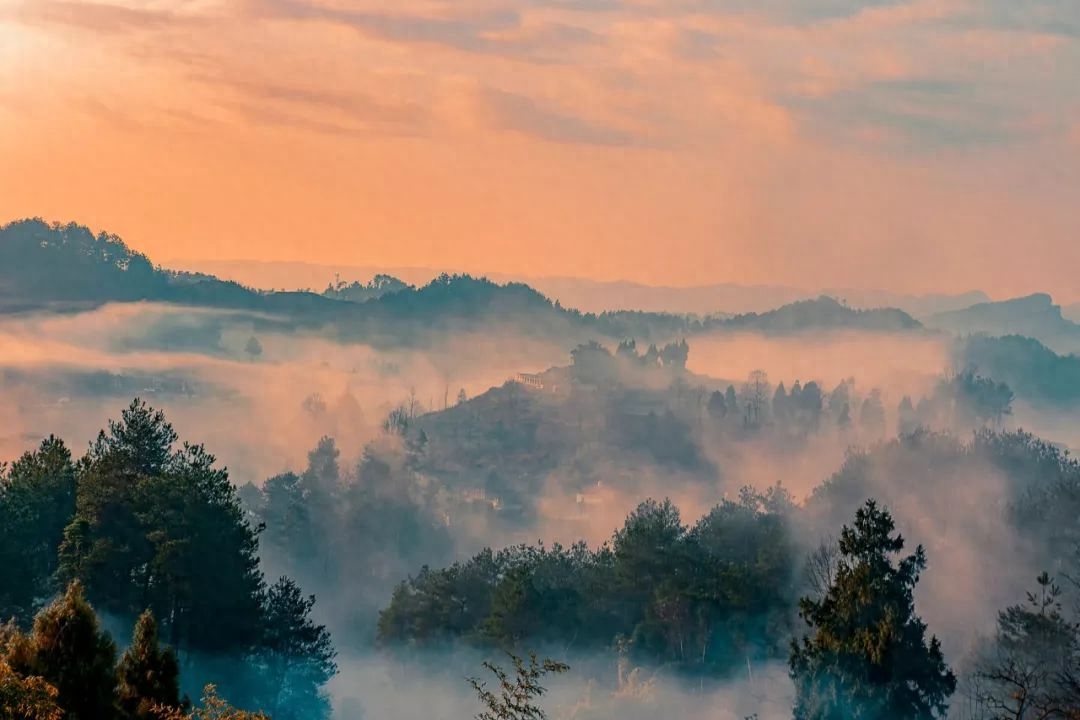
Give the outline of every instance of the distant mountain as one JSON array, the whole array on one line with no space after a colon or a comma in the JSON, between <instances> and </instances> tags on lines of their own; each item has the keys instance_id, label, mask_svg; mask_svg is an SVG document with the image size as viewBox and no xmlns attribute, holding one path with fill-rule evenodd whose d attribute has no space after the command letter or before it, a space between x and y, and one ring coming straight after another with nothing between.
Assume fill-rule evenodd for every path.
<instances>
[{"instance_id":1,"label":"distant mountain","mask_svg":"<svg viewBox=\"0 0 1080 720\"><path fill-rule=\"evenodd\" d=\"M1017 335L1009 335L1001 337L978 336L970 338L960 346L960 359L963 365L973 367L980 373L1005 382L1023 399L1046 406L1075 407L1080 404L1080 358L1073 354L1059 355L1037 340Z\"/></svg>"},{"instance_id":2,"label":"distant mountain","mask_svg":"<svg viewBox=\"0 0 1080 720\"><path fill-rule=\"evenodd\" d=\"M790 333L805 330L838 329L861 330L883 332L919 330L923 325L905 312L896 308L855 309L830 297L823 296L816 299L798 301L764 313L749 313L714 323L716 328L724 330L737 330L746 329L769 333Z\"/></svg>"},{"instance_id":3,"label":"distant mountain","mask_svg":"<svg viewBox=\"0 0 1080 720\"><path fill-rule=\"evenodd\" d=\"M1035 294L999 302L980 303L964 309L945 313L938 313L925 320L929 327L963 335L983 334L996 337L1011 335L1019 335L1034 339L1059 352L1072 352L1080 348L1080 326L1064 317L1061 307L1054 304L1051 296L1044 294Z\"/></svg>"},{"instance_id":4,"label":"distant mountain","mask_svg":"<svg viewBox=\"0 0 1080 720\"><path fill-rule=\"evenodd\" d=\"M841 299L854 308L896 307L916 317L967 307L991 299L977 290L960 294L911 295L884 291L835 288L816 290L775 285L748 285L724 283L684 287L658 286L626 281L600 281L574 277L538 277L501 273L487 273L486 277L498 283L524 282L562 305L593 313L624 309L648 312L707 315L761 312L800 300L808 300L823 295ZM179 260L172 263L177 267L211 274L262 289L319 289L338 282L366 281L377 275L387 275L421 286L442 273L437 269L417 267L370 267L296 262Z\"/></svg>"},{"instance_id":5,"label":"distant mountain","mask_svg":"<svg viewBox=\"0 0 1080 720\"><path fill-rule=\"evenodd\" d=\"M450 334L472 329L503 331L553 339L569 346L593 337L658 342L714 331L745 331L775 333L844 329L881 332L919 329L920 323L900 309L859 310L827 297L797 301L766 312L729 316L717 314L707 316L627 310L592 313L571 309L523 282L500 283L484 278L443 274L417 288L388 275L366 284L337 281L324 292L258 290L208 274L170 270L153 264L146 256L128 247L120 238L73 224L61 225L26 219L0 228L0 311L80 308L112 302L154 301L252 313L252 322L286 324L377 344L408 344L425 341L434 334Z\"/></svg>"}]
</instances>

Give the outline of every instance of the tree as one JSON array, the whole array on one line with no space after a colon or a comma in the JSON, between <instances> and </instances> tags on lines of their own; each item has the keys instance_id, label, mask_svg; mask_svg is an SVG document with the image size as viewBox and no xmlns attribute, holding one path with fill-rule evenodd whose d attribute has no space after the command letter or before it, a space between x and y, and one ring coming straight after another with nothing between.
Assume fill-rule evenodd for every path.
<instances>
[{"instance_id":1,"label":"tree","mask_svg":"<svg viewBox=\"0 0 1080 720\"><path fill-rule=\"evenodd\" d=\"M747 427L754 428L760 427L765 419L768 401L768 380L767 373L762 370L756 370L751 372L742 392L745 398L745 408L744 421Z\"/></svg>"},{"instance_id":2,"label":"tree","mask_svg":"<svg viewBox=\"0 0 1080 720\"><path fill-rule=\"evenodd\" d=\"M792 644L789 664L796 691L795 720L838 720L848 718L889 718L895 720L927 720L944 716L957 681L947 666L937 637L926 640L926 626L914 612L913 589L926 562L922 546L894 565L891 556L903 551L904 538L892 535L895 527L891 514L871 500L857 511L854 527L843 527L833 582L822 599L802 598L799 612L813 633Z\"/></svg>"},{"instance_id":3,"label":"tree","mask_svg":"<svg viewBox=\"0 0 1080 720\"><path fill-rule=\"evenodd\" d=\"M263 353L263 348L259 340L255 336L251 336L246 343L244 350L247 355L253 360L259 358Z\"/></svg>"},{"instance_id":4,"label":"tree","mask_svg":"<svg viewBox=\"0 0 1080 720\"><path fill-rule=\"evenodd\" d=\"M511 653L507 654L513 665L515 675L512 679L507 672L490 661L485 661L482 665L494 675L498 683L497 693L487 689L487 684L477 678L468 678L469 682L486 709L476 716L476 720L545 720L546 714L536 702L547 690L540 683L545 675L563 673L570 669L568 665L548 659L539 662L535 653L530 653L528 664L520 657Z\"/></svg>"},{"instance_id":5,"label":"tree","mask_svg":"<svg viewBox=\"0 0 1080 720\"><path fill-rule=\"evenodd\" d=\"M461 388L458 393L456 403L458 405L463 405L469 399L464 388Z\"/></svg>"},{"instance_id":6,"label":"tree","mask_svg":"<svg viewBox=\"0 0 1080 720\"><path fill-rule=\"evenodd\" d=\"M57 689L39 677L22 677L15 673L6 662L0 661L0 718L7 720L63 720L64 715L57 702Z\"/></svg>"},{"instance_id":7,"label":"tree","mask_svg":"<svg viewBox=\"0 0 1080 720\"><path fill-rule=\"evenodd\" d=\"M722 420L727 414L728 409L723 392L715 391L709 397L707 407L707 411L710 417L716 421Z\"/></svg>"},{"instance_id":8,"label":"tree","mask_svg":"<svg viewBox=\"0 0 1080 720\"><path fill-rule=\"evenodd\" d=\"M784 384L782 381L778 386L774 394L772 402L772 413L777 422L782 422L786 421L788 412L788 395Z\"/></svg>"},{"instance_id":9,"label":"tree","mask_svg":"<svg viewBox=\"0 0 1080 720\"><path fill-rule=\"evenodd\" d=\"M263 666L264 701L262 705L275 720L298 720L329 716L330 706L322 688L337 671L334 659L336 655L326 628L313 622L309 616L316 600L313 596L304 597L298 585L289 578L283 577L268 589L264 608L265 630L260 652L260 661Z\"/></svg>"},{"instance_id":10,"label":"tree","mask_svg":"<svg viewBox=\"0 0 1080 720\"><path fill-rule=\"evenodd\" d=\"M159 645L157 624L151 612L147 611L140 616L135 626L132 644L123 654L117 667L118 699L121 711L127 720L153 720L158 714L157 710L163 707L180 708L179 667L176 655L171 648L163 648Z\"/></svg>"},{"instance_id":11,"label":"tree","mask_svg":"<svg viewBox=\"0 0 1080 720\"><path fill-rule=\"evenodd\" d=\"M203 690L202 706L194 709L188 714L182 710L173 708L159 708L157 712L157 720L271 720L270 717L261 712L254 713L236 709L219 696L215 685L209 684Z\"/></svg>"},{"instance_id":12,"label":"tree","mask_svg":"<svg viewBox=\"0 0 1080 720\"><path fill-rule=\"evenodd\" d=\"M58 552L67 525L75 513L75 472L70 453L62 441L51 435L33 452L28 452L12 465L6 475L0 470L0 618L14 618L27 625L44 600L53 594Z\"/></svg>"},{"instance_id":13,"label":"tree","mask_svg":"<svg viewBox=\"0 0 1080 720\"><path fill-rule=\"evenodd\" d=\"M1080 717L1080 694L1070 682L1074 666L1078 627L1063 617L1059 600L1060 590L1045 571L1037 579L1039 591L1027 595L1028 605L1014 605L999 614L998 630L993 649L980 659L975 674L975 699L992 720L1048 720L1052 718L1068 719Z\"/></svg>"},{"instance_id":14,"label":"tree","mask_svg":"<svg viewBox=\"0 0 1080 720\"><path fill-rule=\"evenodd\" d=\"M689 352L689 347L685 339L675 343L670 343L665 345L660 351L659 358L663 365L678 370L685 370L687 364Z\"/></svg>"},{"instance_id":15,"label":"tree","mask_svg":"<svg viewBox=\"0 0 1080 720\"><path fill-rule=\"evenodd\" d=\"M86 601L80 584L72 582L64 595L39 613L29 634L17 634L9 640L6 661L11 669L25 678L39 677L56 687L58 705L65 710L65 720L109 720L117 716L114 701L116 682L115 670L116 648L108 634L101 630L95 612Z\"/></svg>"},{"instance_id":16,"label":"tree","mask_svg":"<svg viewBox=\"0 0 1080 720\"><path fill-rule=\"evenodd\" d=\"M886 427L885 409L881 397L880 390L874 389L862 403L859 416L859 422L863 432L872 437L880 437L884 435Z\"/></svg>"},{"instance_id":17,"label":"tree","mask_svg":"<svg viewBox=\"0 0 1080 720\"><path fill-rule=\"evenodd\" d=\"M724 397L727 414L737 416L738 410L738 404L736 391L733 385L729 385L725 392Z\"/></svg>"},{"instance_id":18,"label":"tree","mask_svg":"<svg viewBox=\"0 0 1080 720\"><path fill-rule=\"evenodd\" d=\"M257 540L226 471L215 466L217 460L198 444L173 448L178 436L162 414L137 400L97 440L79 467L75 517L65 530L59 574L64 581L81 580L90 599L103 611L132 622L143 610L150 609L161 624L162 633L174 648L216 653L244 651L258 641L259 597L264 587L257 556Z\"/></svg>"}]
</instances>

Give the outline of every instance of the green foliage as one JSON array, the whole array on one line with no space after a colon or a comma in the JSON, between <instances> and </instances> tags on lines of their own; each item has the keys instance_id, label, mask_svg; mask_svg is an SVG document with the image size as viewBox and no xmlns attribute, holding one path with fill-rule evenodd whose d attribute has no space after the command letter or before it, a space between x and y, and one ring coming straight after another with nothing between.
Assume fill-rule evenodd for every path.
<instances>
[{"instance_id":1,"label":"green foliage","mask_svg":"<svg viewBox=\"0 0 1080 720\"><path fill-rule=\"evenodd\" d=\"M926 640L926 626L914 611L913 590L926 560L921 546L894 565L891 557L903 551L903 537L893 535L894 524L890 513L869 500L856 514L854 526L843 528L839 545L840 554L832 584L822 599L804 598L800 603L800 615L813 632L791 646L790 671L796 689L795 720L837 720L849 718L892 718L896 720L926 720L945 716L948 698L955 689L956 679L945 663L937 637Z\"/></svg>"},{"instance_id":2,"label":"green foliage","mask_svg":"<svg viewBox=\"0 0 1080 720\"><path fill-rule=\"evenodd\" d=\"M56 688L58 705L63 708L65 720L110 720L116 716L115 698L116 680L115 672L116 648L110 637L100 628L98 618L84 597L81 585L73 582L64 595L39 613L29 634L17 634L9 640L6 652L6 663L23 678L40 677Z\"/></svg>"},{"instance_id":3,"label":"green foliage","mask_svg":"<svg viewBox=\"0 0 1080 720\"><path fill-rule=\"evenodd\" d=\"M294 581L284 577L268 589L264 608L265 626L258 659L261 665L262 700L258 703L278 720L304 720L309 718L328 717L330 709L328 699L322 692L322 686L338 671L334 662L335 653L327 629L313 622L310 615L315 602L314 596L304 596Z\"/></svg>"},{"instance_id":4,"label":"green foliage","mask_svg":"<svg viewBox=\"0 0 1080 720\"><path fill-rule=\"evenodd\" d=\"M467 679L486 709L475 716L477 720L546 720L546 714L538 704L538 700L547 690L540 682L546 675L565 673L570 667L566 664L548 659L538 660L535 653L530 653L527 664L520 656L507 653L513 667L514 677L505 670L489 661L484 661L483 666L493 674L498 684L497 691L488 690L487 683L477 678Z\"/></svg>"},{"instance_id":5,"label":"green foliage","mask_svg":"<svg viewBox=\"0 0 1080 720\"><path fill-rule=\"evenodd\" d=\"M171 648L163 648L159 645L157 624L152 614L148 611L142 614L136 624L132 643L123 654L117 667L118 699L121 711L125 720L154 720L157 708L163 707L180 708L179 667L176 655Z\"/></svg>"},{"instance_id":6,"label":"green foliage","mask_svg":"<svg viewBox=\"0 0 1080 720\"><path fill-rule=\"evenodd\" d=\"M0 472L0 618L16 617L24 625L28 623L44 599L53 593L58 550L63 538L64 528L70 521L75 511L75 472L70 453L62 441L50 435L36 451L24 454L6 473Z\"/></svg>"},{"instance_id":7,"label":"green foliage","mask_svg":"<svg viewBox=\"0 0 1080 720\"><path fill-rule=\"evenodd\" d=\"M259 598L263 584L258 565L256 535L248 523L226 471L215 467L215 458L198 445L185 444L176 449L177 434L161 413L136 400L101 434L79 466L75 516L66 530L60 553L60 577L83 581L89 597L103 610L131 621L147 608L162 621L162 630L175 648L208 652L236 652L255 645L259 635Z\"/></svg>"},{"instance_id":8,"label":"green foliage","mask_svg":"<svg viewBox=\"0 0 1080 720\"><path fill-rule=\"evenodd\" d=\"M557 643L597 649L611 647L620 636L628 639L631 651L645 661L692 671L724 670L750 656L777 657L783 644L760 643L760 636L782 637L793 598L795 554L788 523L791 501L782 489L774 488L763 495L745 490L737 501L725 501L690 529L683 525L676 507L668 501L641 503L608 545L592 551L584 545L516 546L494 553L487 549L470 560L439 570L425 569L397 587L389 605L379 615L378 640L389 646L436 646L456 639L510 649L529 643Z\"/></svg>"}]
</instances>

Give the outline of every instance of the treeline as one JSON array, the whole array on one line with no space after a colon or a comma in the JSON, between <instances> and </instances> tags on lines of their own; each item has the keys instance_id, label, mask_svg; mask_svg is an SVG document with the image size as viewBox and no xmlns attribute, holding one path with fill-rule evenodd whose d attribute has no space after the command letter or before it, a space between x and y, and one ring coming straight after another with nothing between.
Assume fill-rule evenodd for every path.
<instances>
[{"instance_id":1,"label":"treeline","mask_svg":"<svg viewBox=\"0 0 1080 720\"><path fill-rule=\"evenodd\" d=\"M425 569L396 588L389 606L379 614L378 637L381 644L433 648L459 641L502 648L556 644L582 651L622 647L641 660L701 672L722 672L749 658L775 658L783 651L795 598L798 557L787 519L793 504L779 486L762 495L746 488L738 501L725 501L691 527L684 524L677 508L669 502L645 501L631 514L609 544L594 551L579 543L571 547L515 546L495 553L487 549L473 558L440 570Z\"/></svg>"},{"instance_id":2,"label":"treeline","mask_svg":"<svg viewBox=\"0 0 1080 720\"><path fill-rule=\"evenodd\" d=\"M322 686L335 673L334 653L327 631L310 619L315 598L306 596L288 576L268 586L258 556L258 529L249 519L227 474L200 445L178 444L177 434L161 413L136 400L94 440L85 456L75 461L63 442L52 436L0 473L0 610L22 628L42 623L42 607L63 588L81 588L69 600L78 606L80 593L110 621L128 625L147 612L155 620L165 641L178 653L188 688L214 681L237 704L271 712L277 719L325 717L330 708ZM72 715L107 720L111 715Z\"/></svg>"},{"instance_id":3,"label":"treeline","mask_svg":"<svg viewBox=\"0 0 1080 720\"><path fill-rule=\"evenodd\" d=\"M798 633L800 615L826 635L799 650L792 673L815 675L837 665L813 657L848 645L840 662L866 684L892 683L893 672L868 663L877 642L920 645L925 629L916 618L894 626L896 608L912 610L901 590L913 586L927 558L922 548L887 572L893 587L872 611L841 607L863 596L860 587L871 572L885 572L884 558L902 549L891 515L865 504L866 497L878 497L904 508L907 520L936 528L928 548L961 559L971 577L999 578L1003 564L1024 563L1033 578L1044 568L1061 577L1080 577L1080 541L1075 520L1080 514L1080 463L1029 433L983 430L967 441L923 430L856 452L801 505L795 505L780 486L763 493L745 489L737 500L725 500L695 524L686 525L670 501L642 503L607 543L598 548L525 545L480 553L468 560L439 569L425 567L398 587L378 619L380 644L397 653L465 645L512 650L541 647L620 652L645 667L662 668L682 676L729 677L749 660L782 659ZM1010 683L1056 684L1058 695L1067 694L1062 663L1080 663L1080 639L1073 624L1080 617L1045 599L1052 581L1044 574L1033 605L1004 609L999 634L984 641L978 654L962 658L965 702L982 708L971 717L990 718L989 703L1010 705ZM941 698L953 692L940 663L940 648L928 643L925 672L938 672L936 701L889 712L891 717L937 717ZM1041 675L1005 678L1001 663L1021 662L1012 655L1022 652ZM855 514L869 540L841 532L839 542L829 540L841 523ZM836 694L841 686L812 681L799 692ZM1050 640L1044 628L1053 626L1058 650L1043 653L1035 647ZM844 636L868 621L876 624L870 635ZM839 717L808 708L796 717ZM989 528L994 537L983 537L972 528ZM1024 551L1005 554L1019 542ZM891 655L877 663L901 662Z\"/></svg>"},{"instance_id":4,"label":"treeline","mask_svg":"<svg viewBox=\"0 0 1080 720\"><path fill-rule=\"evenodd\" d=\"M623 340L613 352L595 341L580 345L571 352L571 377L575 384L612 392L622 388L655 386L658 373L669 376L668 390L681 414L697 421L706 416L715 427L755 432L770 427L789 437L804 436L827 430L845 432L857 430L864 438L879 439L887 435L890 413L900 433L910 433L920 427L954 430L989 426L998 427L1011 412L1014 393L1008 385L977 373L973 367L943 376L925 397L903 396L891 414L879 388L860 393L853 378L844 379L829 390L817 381L772 384L766 372L753 370L739 388L730 383L725 389L708 389L709 380L686 372L691 347L684 339L659 347L651 343L642 353L634 340Z\"/></svg>"},{"instance_id":5,"label":"treeline","mask_svg":"<svg viewBox=\"0 0 1080 720\"><path fill-rule=\"evenodd\" d=\"M308 455L308 466L300 473L288 472L269 478L259 487L249 483L239 490L244 507L262 530L260 541L264 563L316 590L322 598L322 613L341 641L356 645L367 645L373 636L375 611L385 601L386 591L420 563L452 560L454 545L440 511L447 503L444 490L413 472L414 454L407 443L400 443L392 436L368 444L356 467L343 470L335 440L326 436Z\"/></svg>"}]
</instances>

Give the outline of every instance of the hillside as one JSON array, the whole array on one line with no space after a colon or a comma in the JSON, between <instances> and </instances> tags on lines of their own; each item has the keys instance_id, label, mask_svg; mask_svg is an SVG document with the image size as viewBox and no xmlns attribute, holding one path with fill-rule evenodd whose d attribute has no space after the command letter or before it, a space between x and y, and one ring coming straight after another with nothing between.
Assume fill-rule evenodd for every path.
<instances>
[{"instance_id":1,"label":"hillside","mask_svg":"<svg viewBox=\"0 0 1080 720\"><path fill-rule=\"evenodd\" d=\"M1080 357L1072 354L1060 355L1035 339L1016 335L1008 335L1000 338L983 336L970 338L962 346L959 357L964 365L973 366L980 372L1007 383L1019 396L1036 404L1060 407L1074 407L1080 404Z\"/></svg>"},{"instance_id":2,"label":"hillside","mask_svg":"<svg viewBox=\"0 0 1080 720\"><path fill-rule=\"evenodd\" d=\"M847 329L886 332L919 330L923 325L904 311L893 308L855 309L830 297L823 296L816 299L798 301L764 313L747 313L716 323L714 327L729 330L751 330L769 333L788 333L814 329Z\"/></svg>"},{"instance_id":3,"label":"hillside","mask_svg":"<svg viewBox=\"0 0 1080 720\"><path fill-rule=\"evenodd\" d=\"M1037 340L1044 345L1058 352L1072 352L1080 349L1080 326L1064 317L1061 307L1053 303L1051 296L1044 294L1034 294L1029 296L997 302L980 303L962 310L936 314L926 320L926 324L930 327L962 335L982 334L998 337L1012 335L1020 335Z\"/></svg>"},{"instance_id":4,"label":"hillside","mask_svg":"<svg viewBox=\"0 0 1080 720\"><path fill-rule=\"evenodd\" d=\"M716 314L703 316L621 310L593 314L570 309L522 282L500 284L486 278L444 274L418 288L386 276L371 284L337 285L322 294L300 291L261 291L205 274L173 271L156 265L147 256L128 247L120 238L74 224L58 225L37 219L14 222L0 228L0 312L42 309L78 309L116 302L151 301L239 311L269 316L252 318L256 324L271 322L317 330L342 339L359 340L380 345L407 345L425 342L433 336L473 330L504 331L555 340L568 346L596 337L619 340L629 338L658 343L711 331L743 331L778 333L842 329L879 332L920 329L920 322L898 309L858 310L829 297L798 301L767 312L730 316Z\"/></svg>"}]
</instances>

